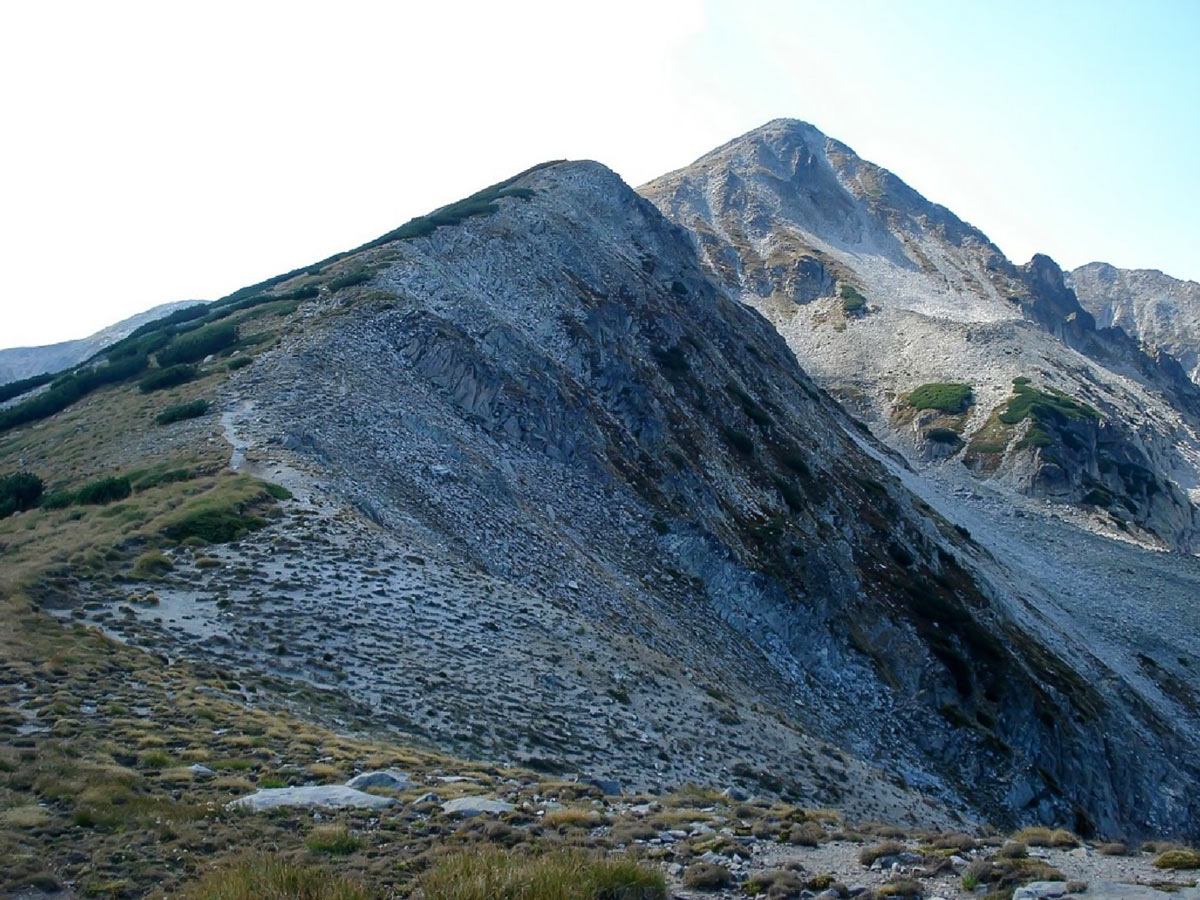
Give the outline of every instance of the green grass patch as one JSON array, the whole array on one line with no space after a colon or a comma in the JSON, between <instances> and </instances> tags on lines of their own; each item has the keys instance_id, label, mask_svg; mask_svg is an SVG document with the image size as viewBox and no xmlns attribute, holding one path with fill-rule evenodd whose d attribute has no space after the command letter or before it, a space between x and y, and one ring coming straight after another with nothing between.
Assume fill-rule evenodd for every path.
<instances>
[{"instance_id":1,"label":"green grass patch","mask_svg":"<svg viewBox=\"0 0 1200 900\"><path fill-rule=\"evenodd\" d=\"M267 493L277 500L284 501L293 499L293 494L286 488L280 485L264 481L263 486Z\"/></svg>"},{"instance_id":2,"label":"green grass patch","mask_svg":"<svg viewBox=\"0 0 1200 900\"><path fill-rule=\"evenodd\" d=\"M906 402L916 410L935 410L949 414L956 414L964 412L972 402L972 386L964 383L927 383L919 386L907 395Z\"/></svg>"},{"instance_id":3,"label":"green grass patch","mask_svg":"<svg viewBox=\"0 0 1200 900\"><path fill-rule=\"evenodd\" d=\"M1008 425L1014 425L1029 417L1038 425L1070 421L1098 421L1101 417L1097 410L1054 388L1049 388L1044 391L1031 387L1025 379L1014 379L1013 395L999 415L1000 421Z\"/></svg>"},{"instance_id":4,"label":"green grass patch","mask_svg":"<svg viewBox=\"0 0 1200 900\"><path fill-rule=\"evenodd\" d=\"M276 500L265 484L243 476L237 476L216 485L204 494L191 498L177 510L168 515L161 529L163 535L175 541L184 541L192 538L204 543L229 543L265 526L268 521L258 513L262 508Z\"/></svg>"}]
</instances>

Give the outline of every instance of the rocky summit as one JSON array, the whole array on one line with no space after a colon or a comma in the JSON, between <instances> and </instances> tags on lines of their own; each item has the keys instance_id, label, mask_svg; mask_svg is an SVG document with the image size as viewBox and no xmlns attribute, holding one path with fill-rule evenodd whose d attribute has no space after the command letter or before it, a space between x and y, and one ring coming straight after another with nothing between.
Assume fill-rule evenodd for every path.
<instances>
[{"instance_id":1,"label":"rocky summit","mask_svg":"<svg viewBox=\"0 0 1200 900\"><path fill-rule=\"evenodd\" d=\"M1087 889L1075 873L1107 844L1197 837L1200 716L1195 560L1196 385L1118 329L1098 328L1051 260L1014 267L980 233L806 124L777 121L636 192L598 162L547 162L348 252L146 324L59 378L14 390L0 410L5 601L10 608L3 701L6 857L22 861L10 883L134 895L188 881L187 853L300 846L341 858L396 893L434 892L446 843L634 848L674 890L896 896L922 877L949 896L961 885L1052 883L1072 897ZM1121 881L1120 863L1094 863L1097 882ZM132 867L117 847L133 840L146 864ZM80 859L65 839L73 828L90 843ZM1018 851L995 830L1024 827ZM1153 874L1146 853L1126 871Z\"/></svg>"},{"instance_id":2,"label":"rocky summit","mask_svg":"<svg viewBox=\"0 0 1200 900\"><path fill-rule=\"evenodd\" d=\"M1087 527L1172 548L1195 549L1197 533L1196 454L1200 420L1200 395L1176 358L1145 351L1119 327L1098 327L1052 260L1040 255L1022 267L1009 262L984 234L913 191L905 182L804 122L778 119L641 188L671 219L689 229L707 269L726 290L770 319L786 338L805 370L916 464L956 474L965 471L995 487L1051 501L1086 512Z\"/></svg>"}]
</instances>

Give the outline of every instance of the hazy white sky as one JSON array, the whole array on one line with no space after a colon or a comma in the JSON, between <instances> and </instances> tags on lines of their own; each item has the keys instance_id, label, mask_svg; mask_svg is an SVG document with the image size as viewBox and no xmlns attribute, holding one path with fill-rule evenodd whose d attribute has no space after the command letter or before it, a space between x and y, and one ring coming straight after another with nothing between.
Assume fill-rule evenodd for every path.
<instances>
[{"instance_id":1,"label":"hazy white sky","mask_svg":"<svg viewBox=\"0 0 1200 900\"><path fill-rule=\"evenodd\" d=\"M969 3L953 0L777 0L609 0L602 4L511 2L143 2L6 3L0 12L0 256L0 347L57 341L86 334L156 303L189 298L209 299L370 239L418 215L547 158L595 158L635 185L683 164L772 117L805 118L980 227L1019 263L1041 250L1068 267L1097 259L1200 280L1200 171L1200 4L1193 0Z\"/></svg>"}]
</instances>

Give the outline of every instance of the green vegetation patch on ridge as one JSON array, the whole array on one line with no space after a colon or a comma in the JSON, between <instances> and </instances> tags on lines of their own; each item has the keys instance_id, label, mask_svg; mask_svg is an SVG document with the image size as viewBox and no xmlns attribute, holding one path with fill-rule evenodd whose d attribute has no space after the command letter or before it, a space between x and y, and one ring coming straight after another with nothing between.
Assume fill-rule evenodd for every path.
<instances>
[{"instance_id":1,"label":"green vegetation patch on ridge","mask_svg":"<svg viewBox=\"0 0 1200 900\"><path fill-rule=\"evenodd\" d=\"M1100 413L1089 405L1073 398L1063 392L1051 387L1044 391L1031 386L1026 379L1018 378L1013 381L1013 395L999 414L1000 422L1013 426L1028 417L1033 419L1036 424L1070 421L1100 421Z\"/></svg>"},{"instance_id":2,"label":"green vegetation patch on ridge","mask_svg":"<svg viewBox=\"0 0 1200 900\"><path fill-rule=\"evenodd\" d=\"M209 407L208 401L204 399L198 399L191 402L169 406L155 417L155 423L159 425L165 425L202 416L208 411Z\"/></svg>"},{"instance_id":3,"label":"green vegetation patch on ridge","mask_svg":"<svg viewBox=\"0 0 1200 900\"><path fill-rule=\"evenodd\" d=\"M180 364L194 363L237 343L239 336L237 326L233 323L220 323L207 326L196 331L177 336L165 348L158 352L156 358L160 366L168 367Z\"/></svg>"},{"instance_id":4,"label":"green vegetation patch on ridge","mask_svg":"<svg viewBox=\"0 0 1200 900\"><path fill-rule=\"evenodd\" d=\"M138 382L139 390L144 393L148 393L182 385L196 379L200 375L200 371L193 365L187 364L179 364L153 370Z\"/></svg>"},{"instance_id":5,"label":"green vegetation patch on ridge","mask_svg":"<svg viewBox=\"0 0 1200 900\"><path fill-rule=\"evenodd\" d=\"M973 401L971 385L963 383L927 383L918 386L907 395L906 402L916 410L935 410L949 414L963 413Z\"/></svg>"},{"instance_id":6,"label":"green vegetation patch on ridge","mask_svg":"<svg viewBox=\"0 0 1200 900\"><path fill-rule=\"evenodd\" d=\"M856 314L865 311L867 306L867 299L858 289L849 284L841 284L839 291L839 295L842 301L842 308L845 313Z\"/></svg>"},{"instance_id":7,"label":"green vegetation patch on ridge","mask_svg":"<svg viewBox=\"0 0 1200 900\"><path fill-rule=\"evenodd\" d=\"M79 370L57 377L46 391L19 404L0 411L0 432L49 417L67 408L80 399L102 386L122 382L143 371L148 363L145 356L137 356Z\"/></svg>"}]
</instances>

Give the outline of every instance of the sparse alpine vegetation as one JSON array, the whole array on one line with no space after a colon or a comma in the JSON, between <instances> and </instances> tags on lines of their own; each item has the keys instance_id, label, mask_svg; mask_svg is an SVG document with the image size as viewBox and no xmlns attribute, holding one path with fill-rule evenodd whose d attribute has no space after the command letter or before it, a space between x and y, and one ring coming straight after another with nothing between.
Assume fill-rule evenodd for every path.
<instances>
[{"instance_id":1,"label":"sparse alpine vegetation","mask_svg":"<svg viewBox=\"0 0 1200 900\"><path fill-rule=\"evenodd\" d=\"M919 386L911 391L906 398L906 402L915 410L935 410L948 414L956 414L964 412L972 402L972 386L964 383L927 383Z\"/></svg>"},{"instance_id":2,"label":"sparse alpine vegetation","mask_svg":"<svg viewBox=\"0 0 1200 900\"><path fill-rule=\"evenodd\" d=\"M845 314L857 315L867 311L867 300L860 290L850 284L843 283L839 290L839 296L842 302L842 309Z\"/></svg>"},{"instance_id":3,"label":"sparse alpine vegetation","mask_svg":"<svg viewBox=\"0 0 1200 900\"><path fill-rule=\"evenodd\" d=\"M998 415L999 421L1006 425L1013 426L1028 418L1031 423L1028 431L1018 446L1018 450L1028 447L1039 448L1052 446L1063 429L1072 422L1098 422L1101 417L1097 410L1052 387L1042 390L1032 387L1028 378L1019 377L1013 380L1013 395Z\"/></svg>"}]
</instances>

